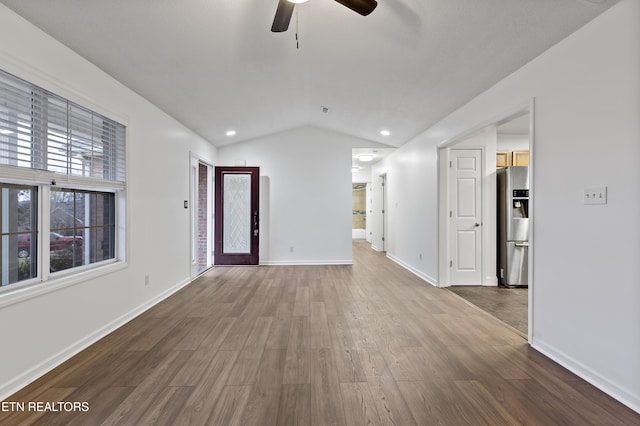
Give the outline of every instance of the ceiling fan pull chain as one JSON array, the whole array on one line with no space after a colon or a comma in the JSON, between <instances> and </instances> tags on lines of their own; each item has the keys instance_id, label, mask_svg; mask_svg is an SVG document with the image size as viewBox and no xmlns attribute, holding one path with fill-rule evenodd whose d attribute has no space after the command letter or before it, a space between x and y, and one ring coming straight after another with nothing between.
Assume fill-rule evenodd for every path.
<instances>
[{"instance_id":1,"label":"ceiling fan pull chain","mask_svg":"<svg viewBox=\"0 0 640 426\"><path fill-rule=\"evenodd\" d=\"M296 17L296 29L295 34L296 44L296 48L299 49L298 29L298 8L295 9Z\"/></svg>"}]
</instances>

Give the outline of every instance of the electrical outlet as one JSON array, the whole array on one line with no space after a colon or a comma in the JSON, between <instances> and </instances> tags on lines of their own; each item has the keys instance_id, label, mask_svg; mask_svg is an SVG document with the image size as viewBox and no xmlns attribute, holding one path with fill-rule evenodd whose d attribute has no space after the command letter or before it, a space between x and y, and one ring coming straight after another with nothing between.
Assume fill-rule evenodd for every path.
<instances>
[{"instance_id":1,"label":"electrical outlet","mask_svg":"<svg viewBox=\"0 0 640 426\"><path fill-rule=\"evenodd\" d=\"M607 204L607 189L606 185L601 187L597 187L587 188L584 191L584 204L586 205L603 204Z\"/></svg>"},{"instance_id":2,"label":"electrical outlet","mask_svg":"<svg viewBox=\"0 0 640 426\"><path fill-rule=\"evenodd\" d=\"M145 275L145 286L149 285L150 279L149 275Z\"/></svg>"},{"instance_id":3,"label":"electrical outlet","mask_svg":"<svg viewBox=\"0 0 640 426\"><path fill-rule=\"evenodd\" d=\"M292 254L293 253L295 249L294 246L290 246L289 250Z\"/></svg>"}]
</instances>

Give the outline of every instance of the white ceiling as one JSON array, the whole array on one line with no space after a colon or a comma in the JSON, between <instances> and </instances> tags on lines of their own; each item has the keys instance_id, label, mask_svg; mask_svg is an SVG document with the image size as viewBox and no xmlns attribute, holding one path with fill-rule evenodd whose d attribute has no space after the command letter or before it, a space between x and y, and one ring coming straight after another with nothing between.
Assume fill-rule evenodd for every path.
<instances>
[{"instance_id":1,"label":"white ceiling","mask_svg":"<svg viewBox=\"0 0 640 426\"><path fill-rule=\"evenodd\" d=\"M296 7L299 18L299 50L295 42L295 13L288 33L269 32L278 0L0 0L0 1L216 145L242 141L304 125L312 125L398 147L616 3L615 0L378 0L378 7L369 17L362 17L332 0L312 0ZM238 130L233 138L224 136L228 129ZM378 133L382 128L392 131L387 138Z\"/></svg>"},{"instance_id":2,"label":"white ceiling","mask_svg":"<svg viewBox=\"0 0 640 426\"><path fill-rule=\"evenodd\" d=\"M352 166L356 166L363 170L368 169L373 165L377 163L386 157L397 148L353 148L352 151ZM362 155L372 155L373 159L370 161L362 161L358 158Z\"/></svg>"}]
</instances>

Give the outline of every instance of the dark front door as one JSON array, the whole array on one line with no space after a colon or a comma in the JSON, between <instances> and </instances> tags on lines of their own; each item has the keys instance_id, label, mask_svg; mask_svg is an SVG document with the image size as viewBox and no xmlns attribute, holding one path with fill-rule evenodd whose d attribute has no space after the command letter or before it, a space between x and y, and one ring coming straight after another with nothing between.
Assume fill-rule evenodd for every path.
<instances>
[{"instance_id":1,"label":"dark front door","mask_svg":"<svg viewBox=\"0 0 640 426\"><path fill-rule=\"evenodd\" d=\"M259 196L259 167L215 167L215 232L214 265L258 265L259 237L259 218L258 214Z\"/></svg>"}]
</instances>

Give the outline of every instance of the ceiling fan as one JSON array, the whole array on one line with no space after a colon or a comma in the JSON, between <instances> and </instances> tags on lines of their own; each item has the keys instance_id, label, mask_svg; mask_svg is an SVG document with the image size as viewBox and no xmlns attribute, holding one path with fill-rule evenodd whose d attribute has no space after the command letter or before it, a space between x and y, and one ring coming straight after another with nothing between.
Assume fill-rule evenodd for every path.
<instances>
[{"instance_id":1,"label":"ceiling fan","mask_svg":"<svg viewBox=\"0 0 640 426\"><path fill-rule=\"evenodd\" d=\"M295 3L302 3L308 0L279 0L271 30L273 32L283 32L287 30L294 10ZM363 16L369 15L377 6L377 0L334 0L359 14Z\"/></svg>"}]
</instances>

